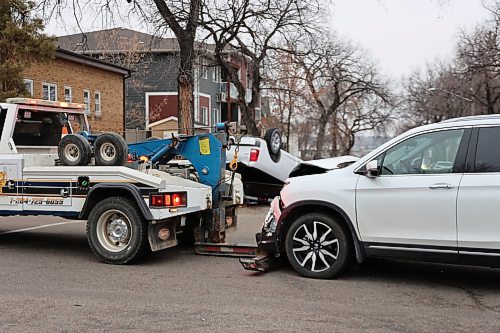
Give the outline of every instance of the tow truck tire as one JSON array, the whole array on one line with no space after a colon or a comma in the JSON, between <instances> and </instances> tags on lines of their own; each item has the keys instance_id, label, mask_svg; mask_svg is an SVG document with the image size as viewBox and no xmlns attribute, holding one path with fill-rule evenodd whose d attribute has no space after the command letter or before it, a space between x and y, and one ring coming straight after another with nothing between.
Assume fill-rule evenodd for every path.
<instances>
[{"instance_id":1,"label":"tow truck tire","mask_svg":"<svg viewBox=\"0 0 500 333\"><path fill-rule=\"evenodd\" d=\"M297 272L306 277L320 279L327 279L339 276L349 265L352 259L352 247L349 235L343 226L337 220L326 214L322 213L308 213L297 218L291 225L286 235L285 246L287 257L291 265Z\"/></svg>"},{"instance_id":2,"label":"tow truck tire","mask_svg":"<svg viewBox=\"0 0 500 333\"><path fill-rule=\"evenodd\" d=\"M115 133L105 133L98 136L94 144L94 151L95 161L96 165L101 166L123 166L127 162L128 152L128 147L126 141L119 135Z\"/></svg>"},{"instance_id":3,"label":"tow truck tire","mask_svg":"<svg viewBox=\"0 0 500 333\"><path fill-rule=\"evenodd\" d=\"M58 155L60 160L63 165L68 166L79 166L86 165L90 162L91 156L91 148L90 144L86 138L79 134L68 134L63 137L60 141L58 145Z\"/></svg>"},{"instance_id":4,"label":"tow truck tire","mask_svg":"<svg viewBox=\"0 0 500 333\"><path fill-rule=\"evenodd\" d=\"M87 239L92 250L99 260L108 264L125 264L134 262L138 259L145 253L149 246L148 235L148 225L143 219L135 202L129 198L121 197L109 197L97 203L90 213L88 217L86 228Z\"/></svg>"},{"instance_id":5,"label":"tow truck tire","mask_svg":"<svg viewBox=\"0 0 500 333\"><path fill-rule=\"evenodd\" d=\"M282 137L280 132L278 128L271 128L266 131L264 138L267 144L268 150L272 160L275 162L279 161L282 144Z\"/></svg>"}]
</instances>

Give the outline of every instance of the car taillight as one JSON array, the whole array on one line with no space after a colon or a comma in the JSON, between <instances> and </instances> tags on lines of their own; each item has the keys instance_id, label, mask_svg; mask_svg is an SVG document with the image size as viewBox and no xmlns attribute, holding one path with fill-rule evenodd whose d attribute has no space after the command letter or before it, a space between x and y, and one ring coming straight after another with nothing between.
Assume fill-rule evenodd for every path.
<instances>
[{"instance_id":1,"label":"car taillight","mask_svg":"<svg viewBox=\"0 0 500 333\"><path fill-rule=\"evenodd\" d=\"M152 194L150 196L150 207L187 207L187 192L181 192L179 193L174 193Z\"/></svg>"},{"instance_id":2,"label":"car taillight","mask_svg":"<svg viewBox=\"0 0 500 333\"><path fill-rule=\"evenodd\" d=\"M251 149L250 152L250 161L252 162L256 162L258 160L260 151L257 149Z\"/></svg>"}]
</instances>

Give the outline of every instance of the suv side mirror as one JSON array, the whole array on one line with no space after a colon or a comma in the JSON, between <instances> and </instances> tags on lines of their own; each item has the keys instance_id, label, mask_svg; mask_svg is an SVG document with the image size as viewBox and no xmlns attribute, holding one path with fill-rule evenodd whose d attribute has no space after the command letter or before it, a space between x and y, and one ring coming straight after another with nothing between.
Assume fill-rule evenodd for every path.
<instances>
[{"instance_id":1,"label":"suv side mirror","mask_svg":"<svg viewBox=\"0 0 500 333\"><path fill-rule=\"evenodd\" d=\"M377 160L372 160L365 165L366 170L365 172L365 176L372 178L378 177L380 173L378 168L378 164Z\"/></svg>"}]
</instances>

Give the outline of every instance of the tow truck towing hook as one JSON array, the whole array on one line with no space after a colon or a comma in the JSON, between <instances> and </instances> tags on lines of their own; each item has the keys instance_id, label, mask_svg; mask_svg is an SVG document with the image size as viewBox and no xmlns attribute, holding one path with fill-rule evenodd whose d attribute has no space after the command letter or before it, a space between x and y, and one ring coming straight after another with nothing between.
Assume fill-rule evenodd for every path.
<instances>
[{"instance_id":1,"label":"tow truck towing hook","mask_svg":"<svg viewBox=\"0 0 500 333\"><path fill-rule=\"evenodd\" d=\"M247 129L245 125L240 125L236 122L225 122L221 123L217 123L216 128L217 131L227 131L228 134L232 135L241 134L245 134L247 133Z\"/></svg>"}]
</instances>

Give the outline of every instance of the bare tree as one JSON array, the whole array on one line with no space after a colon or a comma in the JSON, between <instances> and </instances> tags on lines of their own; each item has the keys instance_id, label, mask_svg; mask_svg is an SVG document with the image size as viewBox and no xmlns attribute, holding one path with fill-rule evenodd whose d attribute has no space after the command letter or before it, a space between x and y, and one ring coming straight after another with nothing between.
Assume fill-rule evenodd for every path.
<instances>
[{"instance_id":1,"label":"bare tree","mask_svg":"<svg viewBox=\"0 0 500 333\"><path fill-rule=\"evenodd\" d=\"M498 17L490 22L483 25L477 28L470 34L462 33L458 47L458 52L456 61L460 67L460 71L464 78L468 79L470 91L466 94L482 107L486 109L484 113L490 114L498 112L500 97L500 21Z\"/></svg>"},{"instance_id":2,"label":"bare tree","mask_svg":"<svg viewBox=\"0 0 500 333\"><path fill-rule=\"evenodd\" d=\"M281 125L281 129L285 136L286 150L289 151L290 136L293 125L298 123L296 122L310 106L307 100L310 98L304 80L302 80L302 72L300 67L293 60L293 55L288 51L274 51L269 58L266 65L265 93L269 96L274 107L272 111L277 117ZM287 49L292 50L292 46Z\"/></svg>"},{"instance_id":3,"label":"bare tree","mask_svg":"<svg viewBox=\"0 0 500 333\"><path fill-rule=\"evenodd\" d=\"M469 80L464 79L463 75L459 73L454 65L438 62L432 64L428 64L424 71L416 70L407 78L403 81L404 93L403 100L405 112L401 116L401 128L404 130L417 126L442 121L446 119L468 115L472 113L473 106L472 101L469 97L470 90L468 84Z\"/></svg>"},{"instance_id":4,"label":"bare tree","mask_svg":"<svg viewBox=\"0 0 500 333\"><path fill-rule=\"evenodd\" d=\"M369 112L366 102L370 101L379 108L387 109L390 103L390 95L387 88L387 83L382 80L377 72L374 64L366 59L362 52L347 42L340 40L329 34L311 40L305 48L312 51L294 57L295 61L302 67L304 79L319 112L316 151L317 157L326 157L325 144L325 137L327 126L331 120L332 136L332 153L336 155L347 134L349 141L353 141L353 134L349 132L349 129L365 130L365 126L357 127L361 119L373 121L373 127L387 119L387 115L381 118L382 112L380 115ZM355 126L343 126L343 123L353 123ZM371 118L372 113L377 117ZM346 147L352 146L346 143Z\"/></svg>"},{"instance_id":5,"label":"bare tree","mask_svg":"<svg viewBox=\"0 0 500 333\"><path fill-rule=\"evenodd\" d=\"M407 111L406 119L403 123L403 129L424 124L441 121L445 119L469 115L498 113L500 106L500 1L496 1L489 8L492 17L470 32L462 31L457 42L457 49L455 57L448 63L437 62L428 66L424 72L417 71L411 74L404 82L404 99Z\"/></svg>"},{"instance_id":6,"label":"bare tree","mask_svg":"<svg viewBox=\"0 0 500 333\"><path fill-rule=\"evenodd\" d=\"M315 30L320 17L321 8L319 0L232 0L228 1L210 0L202 15L202 26L208 33L206 39L214 42L215 48L213 55L217 63L228 73L229 79L236 87L238 91L238 102L242 115L242 120L251 134L259 134L255 122L255 110L260 104L260 94L263 83L263 71L266 59L273 50L284 49L283 37L300 29L305 32ZM237 70L233 65L234 58L247 59L250 66L249 74L247 78L238 77ZM245 99L246 95L244 80L248 79L251 92L250 102Z\"/></svg>"}]
</instances>

